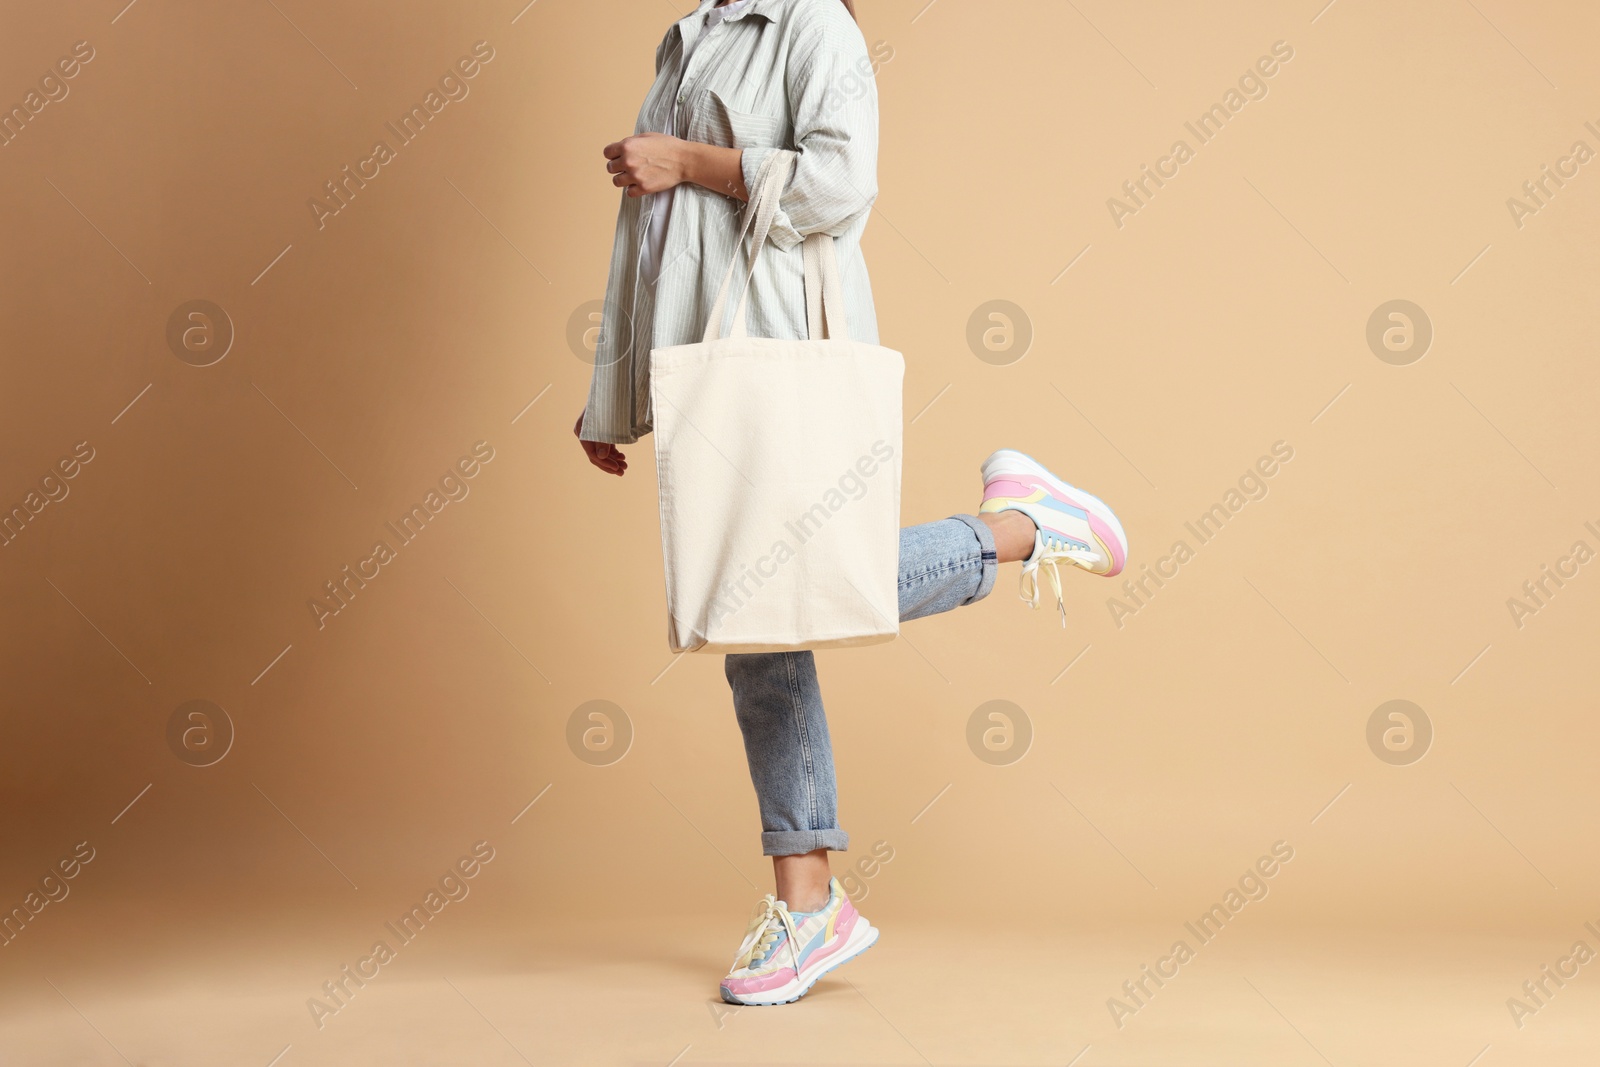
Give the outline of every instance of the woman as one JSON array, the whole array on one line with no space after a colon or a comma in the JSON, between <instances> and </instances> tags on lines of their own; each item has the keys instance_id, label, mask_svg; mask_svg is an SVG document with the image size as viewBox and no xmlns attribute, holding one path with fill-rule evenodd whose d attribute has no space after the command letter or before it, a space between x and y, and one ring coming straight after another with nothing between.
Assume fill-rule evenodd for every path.
<instances>
[{"instance_id":1,"label":"woman","mask_svg":"<svg viewBox=\"0 0 1600 1067\"><path fill-rule=\"evenodd\" d=\"M749 331L753 337L806 337L801 240L818 230L833 235L852 337L876 345L876 320L860 239L876 195L877 110L873 66L848 0L702 0L695 12L671 26L656 53L657 76L641 109L635 135L605 147L606 171L623 190L590 397L574 429L591 463L606 473L624 475L627 457L617 448L650 431L649 350L699 340L739 234L739 207L774 147L797 152L769 240L751 284ZM830 874L828 852L848 848L848 835L837 825L834 763L811 651L727 655L725 666L761 812L763 853L773 857L776 892L765 897L721 986L722 999L741 1005L797 1001L820 976L870 947L878 936ZM984 495L977 516L962 515L901 530L899 601L902 622L975 602L990 593L999 563L1022 561L1023 597L1037 607L1039 570L1047 567L1060 606L1059 562L1111 577L1122 569L1128 547L1119 523L1105 504L1061 481L1027 455L1002 449L983 463Z\"/></svg>"}]
</instances>

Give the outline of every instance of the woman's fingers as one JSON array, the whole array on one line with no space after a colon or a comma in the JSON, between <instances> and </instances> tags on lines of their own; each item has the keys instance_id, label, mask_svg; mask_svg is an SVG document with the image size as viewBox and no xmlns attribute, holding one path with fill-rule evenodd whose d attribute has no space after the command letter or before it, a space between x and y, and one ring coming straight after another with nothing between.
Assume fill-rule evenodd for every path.
<instances>
[{"instance_id":1,"label":"woman's fingers","mask_svg":"<svg viewBox=\"0 0 1600 1067\"><path fill-rule=\"evenodd\" d=\"M624 454L613 445L607 445L608 452L605 458L605 469L620 476L626 471L627 465Z\"/></svg>"},{"instance_id":2,"label":"woman's fingers","mask_svg":"<svg viewBox=\"0 0 1600 1067\"><path fill-rule=\"evenodd\" d=\"M606 472L621 476L625 471L627 466L624 454L611 443L584 440L580 437L580 444L586 456L593 465ZM573 428L574 436L580 435L585 413L581 411Z\"/></svg>"},{"instance_id":3,"label":"woman's fingers","mask_svg":"<svg viewBox=\"0 0 1600 1067\"><path fill-rule=\"evenodd\" d=\"M629 176L626 162L621 158L623 154L623 142L616 142L605 147L603 153L607 161L605 165L606 172L611 175L613 184L618 187L625 187L634 180Z\"/></svg>"},{"instance_id":4,"label":"woman's fingers","mask_svg":"<svg viewBox=\"0 0 1600 1067\"><path fill-rule=\"evenodd\" d=\"M609 473L620 475L624 473L627 467L625 456L614 445L604 442L581 441L580 442L589 461L598 468Z\"/></svg>"}]
</instances>

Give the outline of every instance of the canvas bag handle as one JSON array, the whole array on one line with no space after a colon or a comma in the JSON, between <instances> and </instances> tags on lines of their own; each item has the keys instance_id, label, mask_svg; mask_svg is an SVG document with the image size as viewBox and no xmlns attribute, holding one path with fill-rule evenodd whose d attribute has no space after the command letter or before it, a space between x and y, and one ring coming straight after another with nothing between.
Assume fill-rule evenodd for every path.
<instances>
[{"instance_id":1,"label":"canvas bag handle","mask_svg":"<svg viewBox=\"0 0 1600 1067\"><path fill-rule=\"evenodd\" d=\"M803 246L807 308L808 338L812 340L828 339L845 340L849 338L844 308L844 299L835 250L834 238L826 233L818 232L805 236Z\"/></svg>"},{"instance_id":2,"label":"canvas bag handle","mask_svg":"<svg viewBox=\"0 0 1600 1067\"><path fill-rule=\"evenodd\" d=\"M757 261L766 244L791 163L796 154L787 150L773 150L762 163L734 252L709 315L702 340L708 342L719 339L729 291L739 256L739 249L747 235L751 238L751 251L729 337L740 338L748 336L747 311L750 287ZM814 233L803 239L808 335L809 339L820 339L824 327L830 339L848 339L843 294L832 237L823 233Z\"/></svg>"}]
</instances>

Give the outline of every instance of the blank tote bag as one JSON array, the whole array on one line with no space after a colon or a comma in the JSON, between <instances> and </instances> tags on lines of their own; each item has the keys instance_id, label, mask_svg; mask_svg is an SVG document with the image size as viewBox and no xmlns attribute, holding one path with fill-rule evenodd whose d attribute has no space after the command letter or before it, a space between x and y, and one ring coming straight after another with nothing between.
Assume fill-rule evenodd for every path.
<instances>
[{"instance_id":1,"label":"blank tote bag","mask_svg":"<svg viewBox=\"0 0 1600 1067\"><path fill-rule=\"evenodd\" d=\"M652 350L651 379L670 646L674 652L750 652L850 646L891 640L898 634L898 562L901 474L903 357L894 350L850 340L832 237L814 233L803 240L808 339L750 338L745 327L750 283L759 256L769 253L767 237L794 153L774 150L758 176L746 219L701 342ZM730 286L747 233L750 260L728 337L720 336Z\"/></svg>"}]
</instances>

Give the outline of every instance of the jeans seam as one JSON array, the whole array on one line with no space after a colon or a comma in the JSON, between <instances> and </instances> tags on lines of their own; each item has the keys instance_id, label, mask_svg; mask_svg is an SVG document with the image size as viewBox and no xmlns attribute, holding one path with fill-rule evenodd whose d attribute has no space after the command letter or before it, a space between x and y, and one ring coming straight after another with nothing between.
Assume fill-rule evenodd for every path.
<instances>
[{"instance_id":1,"label":"jeans seam","mask_svg":"<svg viewBox=\"0 0 1600 1067\"><path fill-rule=\"evenodd\" d=\"M791 706L800 744L803 759L805 786L807 797L809 831L813 831L818 820L817 801L814 777L813 760L802 697L800 693L794 662L795 653L785 651L783 655L791 700Z\"/></svg>"},{"instance_id":2,"label":"jeans seam","mask_svg":"<svg viewBox=\"0 0 1600 1067\"><path fill-rule=\"evenodd\" d=\"M908 585L926 578L940 575L950 572L956 572L971 568L975 565L982 569L983 563L981 557L979 561L966 560L942 564L915 575L902 579L900 584Z\"/></svg>"}]
</instances>

